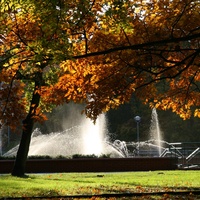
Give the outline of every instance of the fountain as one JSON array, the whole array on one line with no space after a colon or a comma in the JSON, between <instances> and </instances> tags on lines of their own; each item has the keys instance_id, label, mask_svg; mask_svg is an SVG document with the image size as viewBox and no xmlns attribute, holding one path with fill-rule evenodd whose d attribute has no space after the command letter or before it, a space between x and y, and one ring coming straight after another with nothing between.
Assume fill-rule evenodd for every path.
<instances>
[{"instance_id":1,"label":"fountain","mask_svg":"<svg viewBox=\"0 0 200 200\"><path fill-rule=\"evenodd\" d=\"M42 155L48 155L52 157L63 156L71 156L75 154L89 155L94 154L98 156L102 154L108 154L112 157L133 157L138 156L138 142L126 142L118 140L111 142L109 141L107 128L106 125L106 118L104 114L101 114L98 118L95 124L89 119L81 115L81 119L77 120L80 125L75 125L69 129L65 122L65 130L60 132L53 132L49 134L42 134L38 128L35 129L32 136L29 152L29 156ZM159 125L158 117L155 107L152 111L152 116L150 130L151 140L144 142L140 141L140 156L160 156L165 149L161 144L161 133ZM75 113L74 110L78 108L75 105L71 106L70 118L65 121L71 121L80 117L80 114ZM18 146L17 146L3 155L5 156L13 156L17 153Z\"/></svg>"},{"instance_id":2,"label":"fountain","mask_svg":"<svg viewBox=\"0 0 200 200\"><path fill-rule=\"evenodd\" d=\"M150 128L150 139L146 141L127 142L118 140L113 141L115 142L110 142L106 125L106 118L104 114L100 115L95 124L89 119L81 115L81 120L74 116L74 107L73 112L69 115L73 118L68 120L72 126L71 128L65 123L64 131L54 132L48 134L44 134L37 128L34 130L31 141L29 152L29 156L36 156L40 155L47 156L56 157L60 156L69 157L76 154L85 155L94 155L100 156L104 154L108 155L112 158L119 158L154 157L176 157L180 159L185 157L184 153L187 152L181 147L182 143L169 143L163 140L161 136L162 135L159 124L158 115L155 108L152 111L152 116ZM196 156L200 151L200 150L197 146L194 152L190 151L186 157L186 161L188 162ZM3 155L5 156L15 156L18 148L18 145ZM140 152L138 156L138 146L140 146ZM0 154L1 152L1 139L0 141Z\"/></svg>"},{"instance_id":3,"label":"fountain","mask_svg":"<svg viewBox=\"0 0 200 200\"><path fill-rule=\"evenodd\" d=\"M95 124L88 118L82 116L80 125L74 126L65 130L61 132L55 132L48 134L42 134L40 130L37 127L33 132L28 156L43 155L47 155L52 157L63 156L71 156L75 154L90 155L94 154L100 156L103 154L107 154L111 157L123 157L123 154L117 150L114 146L109 144L107 136L106 122L106 118L104 114L101 114L97 120ZM4 156L15 156L18 148L18 144L17 146L8 151Z\"/></svg>"},{"instance_id":4,"label":"fountain","mask_svg":"<svg viewBox=\"0 0 200 200\"><path fill-rule=\"evenodd\" d=\"M54 132L47 134L41 133L40 129L36 128L33 133L29 151L29 156L47 155L52 157L56 157L60 156L69 157L76 154L86 155L90 155L94 154L98 156L105 154L110 155L110 159L105 158L97 159L87 159L81 164L75 159L65 159L62 161L51 160L47 162L54 162L60 167L55 167L54 172L58 172L58 170L65 171L107 171L118 171L150 170L174 169L177 167L175 158L183 157L182 151L177 148L176 145L165 142L161 138L161 133L156 109L153 109L150 130L151 139L147 141L128 142L117 140L110 142L106 125L106 118L104 114L100 115L95 124L89 119L84 116L81 117L81 120L77 120L77 118L72 115L73 120L67 119L72 126L70 129L68 125L65 126L64 131ZM15 156L17 151L18 145L3 155L5 156ZM53 172L52 169L53 165L48 163L44 168L44 172ZM190 160L200 151L199 147L195 152L188 156L188 160ZM140 153L138 157L138 142L140 142ZM40 172L43 168L40 164L38 171ZM43 163L43 161L36 160L35 162L39 162ZM51 169L47 169L49 164ZM34 163L31 160L27 162ZM77 169L79 165L81 169ZM83 164L87 161L88 164ZM5 166L5 173L7 170ZM61 164L57 163L61 161Z\"/></svg>"},{"instance_id":5,"label":"fountain","mask_svg":"<svg viewBox=\"0 0 200 200\"><path fill-rule=\"evenodd\" d=\"M150 134L151 140L155 140L158 147L159 156L160 156L162 152L162 148L161 143L162 139L161 134L162 136L159 124L158 115L155 107L154 109L153 107L152 112L152 116L150 130Z\"/></svg>"}]
</instances>

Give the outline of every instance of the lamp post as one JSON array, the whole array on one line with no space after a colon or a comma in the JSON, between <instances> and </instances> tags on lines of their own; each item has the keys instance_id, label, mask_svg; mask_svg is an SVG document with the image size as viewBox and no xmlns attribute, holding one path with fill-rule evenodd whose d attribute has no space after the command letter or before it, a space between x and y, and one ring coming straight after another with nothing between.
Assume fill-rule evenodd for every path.
<instances>
[{"instance_id":1,"label":"lamp post","mask_svg":"<svg viewBox=\"0 0 200 200\"><path fill-rule=\"evenodd\" d=\"M134 118L137 124L137 136L138 150L138 157L139 155L139 141L140 143L139 136L139 124L141 120L141 117L139 116L137 116Z\"/></svg>"}]
</instances>

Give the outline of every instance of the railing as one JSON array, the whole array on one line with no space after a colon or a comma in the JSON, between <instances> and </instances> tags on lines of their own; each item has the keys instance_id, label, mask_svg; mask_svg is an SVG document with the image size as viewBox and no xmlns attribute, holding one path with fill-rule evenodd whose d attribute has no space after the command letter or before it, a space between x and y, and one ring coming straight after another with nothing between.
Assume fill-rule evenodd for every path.
<instances>
[{"instance_id":1,"label":"railing","mask_svg":"<svg viewBox=\"0 0 200 200\"><path fill-rule=\"evenodd\" d=\"M170 152L172 157L178 157L178 162L179 168L199 168L200 170L200 142L181 142L179 143L169 143L169 147L167 148L168 152Z\"/></svg>"},{"instance_id":2,"label":"railing","mask_svg":"<svg viewBox=\"0 0 200 200\"><path fill-rule=\"evenodd\" d=\"M137 149L138 144L133 142L126 143L127 148L128 152L128 156L126 157L173 157L178 158L178 167L181 168L199 168L200 170L200 142L182 142L170 143L163 141L161 141L161 147L160 147L156 145L156 141L148 141L144 142L140 142L140 148L139 153ZM161 150L158 149L160 148Z\"/></svg>"}]
</instances>

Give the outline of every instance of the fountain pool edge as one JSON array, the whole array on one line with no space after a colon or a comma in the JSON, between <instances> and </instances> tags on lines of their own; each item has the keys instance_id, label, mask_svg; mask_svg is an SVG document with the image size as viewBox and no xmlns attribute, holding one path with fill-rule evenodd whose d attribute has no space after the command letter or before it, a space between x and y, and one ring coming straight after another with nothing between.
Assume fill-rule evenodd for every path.
<instances>
[{"instance_id":1,"label":"fountain pool edge","mask_svg":"<svg viewBox=\"0 0 200 200\"><path fill-rule=\"evenodd\" d=\"M145 171L166 170L174 170L178 169L178 159L176 158L163 157L161 158L157 157L153 158L146 157L138 158L89 158L67 159L31 159L27 161L26 169L26 173L53 173L76 172L111 172L134 171ZM14 165L14 160L0 160L0 173L11 173L12 169Z\"/></svg>"}]
</instances>

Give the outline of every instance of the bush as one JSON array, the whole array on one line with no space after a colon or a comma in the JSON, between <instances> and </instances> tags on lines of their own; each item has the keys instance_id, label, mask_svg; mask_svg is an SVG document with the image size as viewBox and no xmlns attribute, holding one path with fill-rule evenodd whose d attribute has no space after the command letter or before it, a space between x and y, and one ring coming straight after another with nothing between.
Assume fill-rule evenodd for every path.
<instances>
[{"instance_id":1,"label":"bush","mask_svg":"<svg viewBox=\"0 0 200 200\"><path fill-rule=\"evenodd\" d=\"M48 155L38 155L28 156L28 159L70 159L85 158L110 158L110 154L102 154L99 156L98 156L94 154L87 155L79 154L75 154L70 157L64 156L60 155L56 157L52 157ZM16 157L15 156L9 157L0 156L0 160L14 160Z\"/></svg>"},{"instance_id":2,"label":"bush","mask_svg":"<svg viewBox=\"0 0 200 200\"><path fill-rule=\"evenodd\" d=\"M86 155L78 154L74 154L72 157L73 159L78 158L110 158L110 155L108 154L103 154L99 156L98 156L94 154Z\"/></svg>"}]
</instances>

